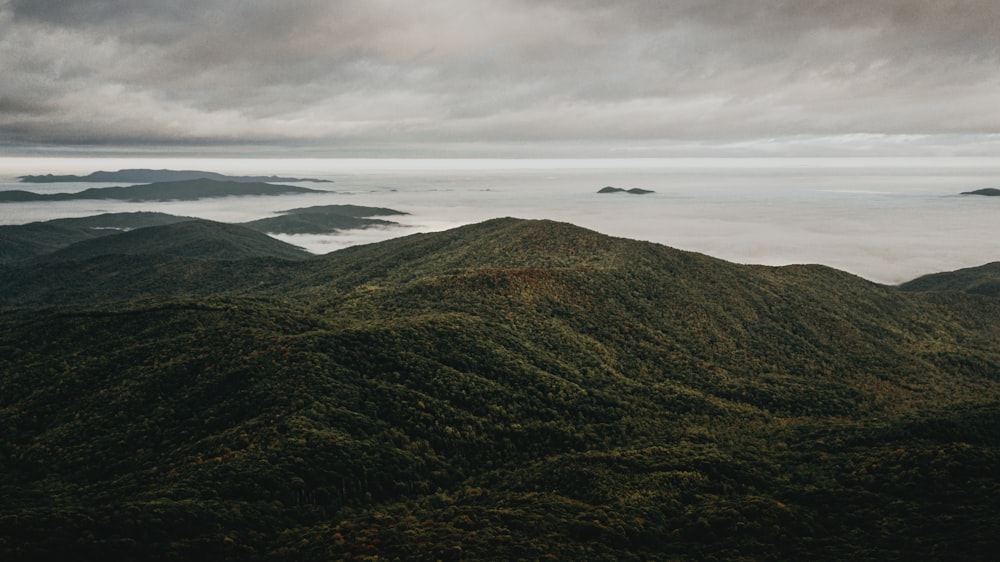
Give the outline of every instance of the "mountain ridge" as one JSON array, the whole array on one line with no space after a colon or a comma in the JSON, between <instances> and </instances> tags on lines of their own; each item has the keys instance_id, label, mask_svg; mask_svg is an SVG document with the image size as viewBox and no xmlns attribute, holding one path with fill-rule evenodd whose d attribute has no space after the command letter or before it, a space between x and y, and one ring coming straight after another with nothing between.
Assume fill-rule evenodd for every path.
<instances>
[{"instance_id":1,"label":"mountain ridge","mask_svg":"<svg viewBox=\"0 0 1000 562\"><path fill-rule=\"evenodd\" d=\"M204 179L227 181L250 182L317 182L328 183L330 180L274 176L234 176L212 172L192 170L144 169L122 169L117 171L96 171L84 176L74 175L55 175L51 174L18 176L20 181L26 183L98 182L154 183L158 182Z\"/></svg>"},{"instance_id":2,"label":"mountain ridge","mask_svg":"<svg viewBox=\"0 0 1000 562\"><path fill-rule=\"evenodd\" d=\"M58 298L59 277L49 276L52 292L42 306L20 306L0 313L0 544L5 559L214 557L218 559L315 560L374 557L432 559L897 559L932 556L987 560L995 551L1000 465L1000 300L960 293L908 293L823 266L745 266L660 245L614 238L564 223L506 218L346 249L301 261L249 260L227 262L158 256L108 256L80 262L106 274L94 287L113 297L115 270L130 262L151 281L172 271L190 275L191 292L165 290L107 302ZM134 282L121 278L119 291L133 290Z\"/></svg>"},{"instance_id":3,"label":"mountain ridge","mask_svg":"<svg viewBox=\"0 0 1000 562\"><path fill-rule=\"evenodd\" d=\"M233 196L252 196L311 193L321 193L326 191L296 186L255 182L227 181L208 179L192 179L188 180L168 181L118 187L89 188L79 192L47 193L37 193L20 190L0 191L0 203L36 201L99 200L104 199L136 201L196 200L206 198Z\"/></svg>"},{"instance_id":4,"label":"mountain ridge","mask_svg":"<svg viewBox=\"0 0 1000 562\"><path fill-rule=\"evenodd\" d=\"M1000 262L993 262L984 265L956 270L949 272L942 272L925 275L900 285L901 290L913 292L930 291L957 291L994 297L1000 297Z\"/></svg>"},{"instance_id":5,"label":"mountain ridge","mask_svg":"<svg viewBox=\"0 0 1000 562\"><path fill-rule=\"evenodd\" d=\"M0 264L14 264L31 259L44 260L44 256L78 242L128 231L149 226L157 226L190 220L194 218L151 212L134 212L130 213L107 213L84 217L56 219L19 225L0 225ZM283 215L242 223L230 223L239 226L266 233L302 233L327 234L343 230L363 228L374 226L397 226L396 222L366 217L406 214L392 209L346 205L325 205L282 211Z\"/></svg>"}]
</instances>

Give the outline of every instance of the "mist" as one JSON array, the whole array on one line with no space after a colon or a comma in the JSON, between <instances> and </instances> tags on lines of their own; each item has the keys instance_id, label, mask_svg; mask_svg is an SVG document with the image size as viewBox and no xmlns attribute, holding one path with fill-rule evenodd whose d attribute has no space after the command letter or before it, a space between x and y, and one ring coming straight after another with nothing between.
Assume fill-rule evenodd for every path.
<instances>
[{"instance_id":1,"label":"mist","mask_svg":"<svg viewBox=\"0 0 1000 562\"><path fill-rule=\"evenodd\" d=\"M565 221L610 235L655 242L744 264L778 265L816 263L844 270L876 282L895 284L929 273L979 265L1000 259L1000 243L995 236L1000 198L959 195L963 191L1000 185L1000 160L994 159L740 159L530 160L190 160L0 159L0 188L50 192L75 191L106 184L16 184L16 175L40 173L83 173L132 167L198 169L228 173L274 173L334 180L332 184L303 184L329 193L265 197L235 197L179 202L66 201L4 204L0 209L0 225L111 212L155 211L236 223L265 217L286 209L336 203L388 207L410 214L391 218L401 225L350 231L329 235L277 235L281 239L319 254L414 233L437 231L502 216ZM654 190L648 195L598 194L598 189L608 186Z\"/></svg>"}]
</instances>

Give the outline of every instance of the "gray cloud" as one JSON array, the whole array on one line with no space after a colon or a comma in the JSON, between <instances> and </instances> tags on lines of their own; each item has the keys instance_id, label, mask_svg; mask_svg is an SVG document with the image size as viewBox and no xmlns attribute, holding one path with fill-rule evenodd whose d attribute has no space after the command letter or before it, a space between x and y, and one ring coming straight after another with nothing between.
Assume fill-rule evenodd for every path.
<instances>
[{"instance_id":1,"label":"gray cloud","mask_svg":"<svg viewBox=\"0 0 1000 562\"><path fill-rule=\"evenodd\" d=\"M939 1L923 0L796 0L696 1L442 0L420 3L385 0L291 0L279 3L256 0L101 0L0 0L0 138L10 147L130 144L304 146L319 150L350 146L390 151L400 147L421 147L428 152L464 144L575 143L613 150L647 146L753 146L786 140L815 147L850 151L853 138L887 138L886 150L897 151L913 138L936 137L935 146L956 142L955 151L964 153L1000 131L994 92L1000 91L1000 5L993 0Z\"/></svg>"}]
</instances>

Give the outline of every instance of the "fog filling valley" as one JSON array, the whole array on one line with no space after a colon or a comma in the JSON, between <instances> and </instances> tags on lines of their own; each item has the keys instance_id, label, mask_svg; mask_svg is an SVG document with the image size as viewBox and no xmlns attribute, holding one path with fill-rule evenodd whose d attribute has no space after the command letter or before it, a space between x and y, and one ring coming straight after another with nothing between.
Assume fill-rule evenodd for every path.
<instances>
[{"instance_id":1,"label":"fog filling valley","mask_svg":"<svg viewBox=\"0 0 1000 562\"><path fill-rule=\"evenodd\" d=\"M20 158L0 160L0 188L52 193L122 184L65 183L29 184L16 182L19 174L76 173L138 167L204 170L235 174L283 174L331 180L335 183L300 183L329 193L259 197L233 197L193 201L137 202L85 200L7 203L0 206L0 225L115 212L155 211L227 222L242 222L270 216L276 211L316 205L345 204L393 208L410 214L391 218L401 226L346 231L330 235L276 235L317 254L413 233L436 231L502 216L565 221L606 234L655 242L740 263L774 265L817 263L841 269L880 283L895 284L929 273L979 265L1000 259L1000 244L995 237L1000 197L962 196L961 192L1000 185L1000 159L722 159L604 160L392 160L144 160ZM646 195L596 193L604 186L653 190Z\"/></svg>"}]
</instances>

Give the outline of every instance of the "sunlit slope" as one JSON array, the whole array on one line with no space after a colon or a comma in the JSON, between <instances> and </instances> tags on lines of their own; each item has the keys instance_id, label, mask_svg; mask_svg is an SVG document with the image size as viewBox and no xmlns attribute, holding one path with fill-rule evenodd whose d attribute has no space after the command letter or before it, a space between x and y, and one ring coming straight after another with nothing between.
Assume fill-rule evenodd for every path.
<instances>
[{"instance_id":1,"label":"sunlit slope","mask_svg":"<svg viewBox=\"0 0 1000 562\"><path fill-rule=\"evenodd\" d=\"M444 232L407 237L283 265L267 284L231 287L224 295L10 312L0 326L0 456L0 553L7 559L199 557L292 560L382 556L408 559L827 559L944 558L986 559L995 551L1000 475L1000 356L994 299L911 295L824 267L748 267L652 244L608 237L563 223L501 219ZM226 263L201 260L204 279L222 279Z\"/></svg>"}]
</instances>

